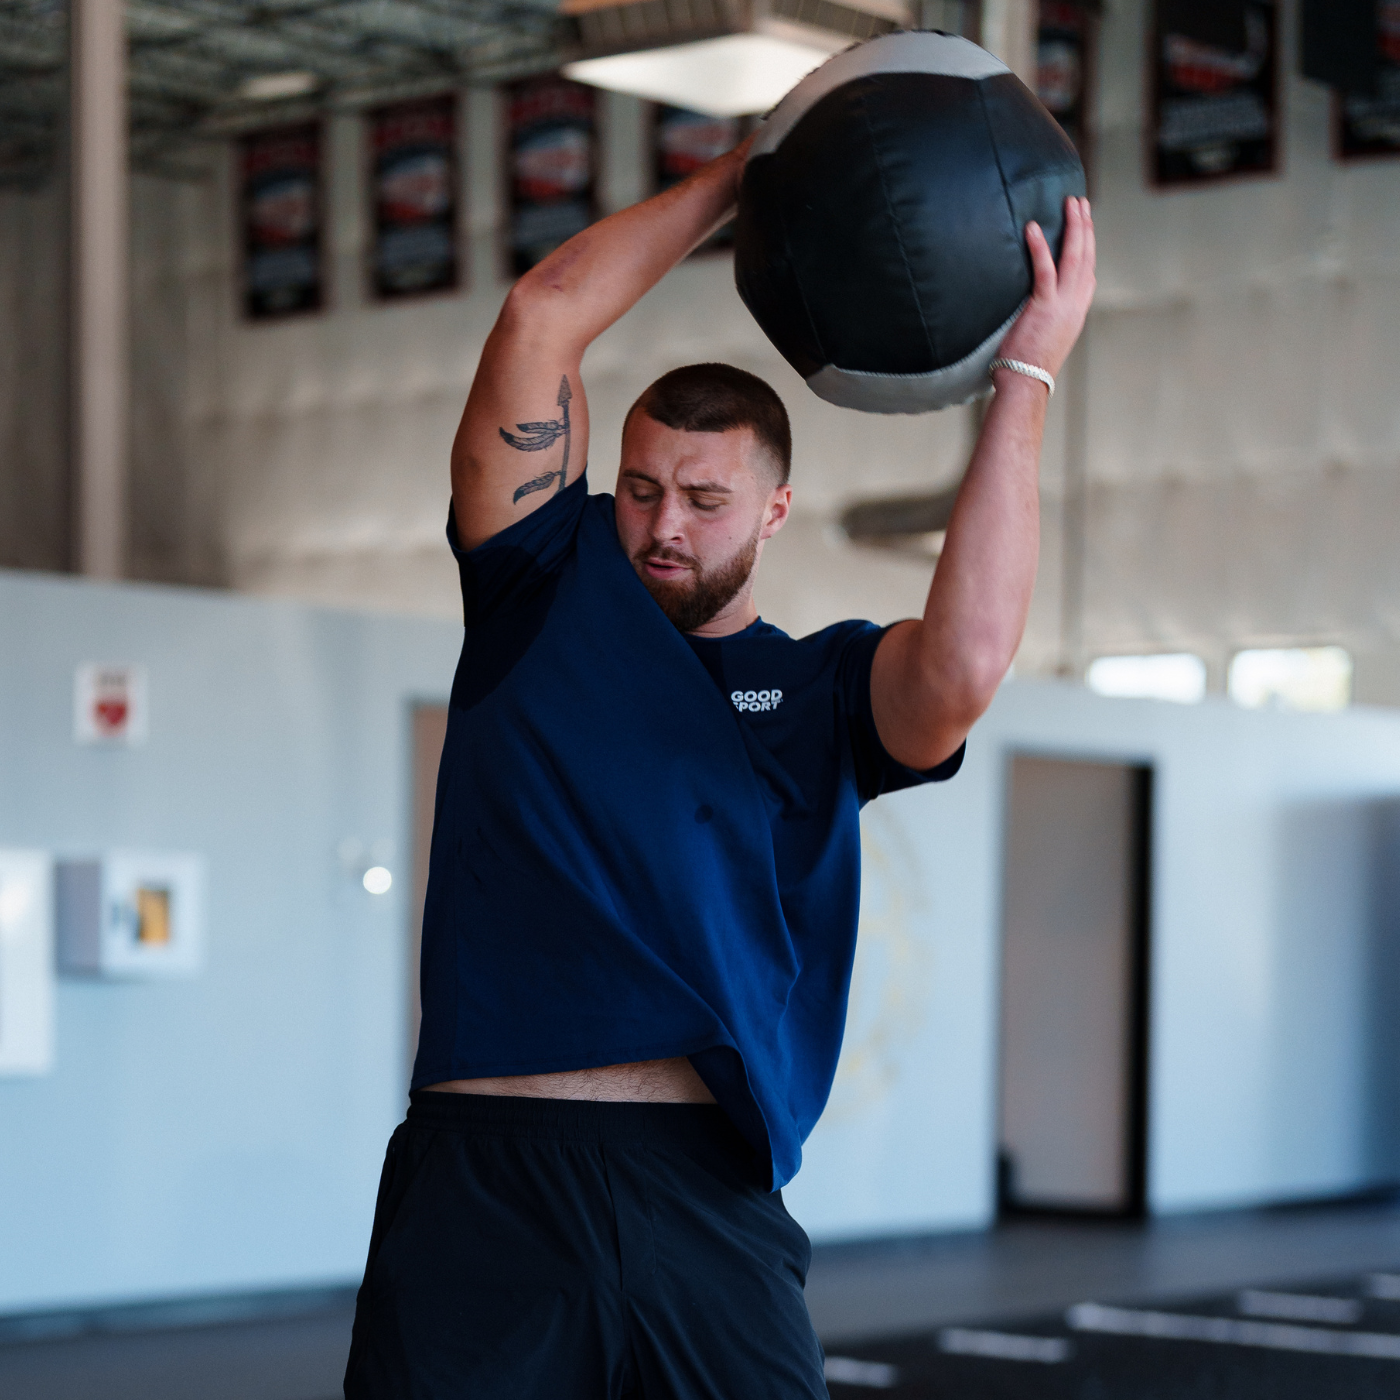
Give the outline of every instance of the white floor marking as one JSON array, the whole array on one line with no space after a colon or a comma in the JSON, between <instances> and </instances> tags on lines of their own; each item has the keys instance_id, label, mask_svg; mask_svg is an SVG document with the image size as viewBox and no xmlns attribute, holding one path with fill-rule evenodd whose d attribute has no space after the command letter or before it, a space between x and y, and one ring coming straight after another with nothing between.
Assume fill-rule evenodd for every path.
<instances>
[{"instance_id":1,"label":"white floor marking","mask_svg":"<svg viewBox=\"0 0 1400 1400\"><path fill-rule=\"evenodd\" d=\"M950 1328L940 1331L938 1338L939 1346L946 1353L971 1355L1023 1362L1056 1363L1068 1360L1073 1350L1070 1342L1063 1338L1011 1334L994 1331Z\"/></svg>"},{"instance_id":2,"label":"white floor marking","mask_svg":"<svg viewBox=\"0 0 1400 1400\"><path fill-rule=\"evenodd\" d=\"M899 1373L897 1368L887 1364L840 1356L826 1356L824 1366L824 1377L829 1382L879 1389L893 1388L898 1382Z\"/></svg>"},{"instance_id":3,"label":"white floor marking","mask_svg":"<svg viewBox=\"0 0 1400 1400\"><path fill-rule=\"evenodd\" d=\"M1226 1344L1290 1351L1353 1356L1400 1361L1400 1335L1337 1331L1328 1329L1214 1317L1108 1307L1094 1303L1082 1303L1068 1310L1067 1321L1075 1330L1116 1335Z\"/></svg>"},{"instance_id":4,"label":"white floor marking","mask_svg":"<svg viewBox=\"0 0 1400 1400\"><path fill-rule=\"evenodd\" d=\"M1359 1322L1363 1313L1363 1304L1355 1299L1251 1289L1245 1289L1237 1295L1237 1308L1241 1313L1251 1316L1348 1326Z\"/></svg>"}]
</instances>

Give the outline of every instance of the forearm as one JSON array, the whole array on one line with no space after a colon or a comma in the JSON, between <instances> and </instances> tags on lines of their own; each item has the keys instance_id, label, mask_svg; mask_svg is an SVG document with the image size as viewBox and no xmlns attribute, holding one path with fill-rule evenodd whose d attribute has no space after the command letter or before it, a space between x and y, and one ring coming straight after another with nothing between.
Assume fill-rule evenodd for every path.
<instances>
[{"instance_id":1,"label":"forearm","mask_svg":"<svg viewBox=\"0 0 1400 1400\"><path fill-rule=\"evenodd\" d=\"M1038 382L1003 369L997 373L998 385L953 511L920 628L919 665L926 679L960 707L980 713L1009 668L1024 633L1037 569L1039 542L1038 474L1048 395Z\"/></svg>"},{"instance_id":2,"label":"forearm","mask_svg":"<svg viewBox=\"0 0 1400 1400\"><path fill-rule=\"evenodd\" d=\"M877 653L872 674L872 696L877 728L893 757L913 768L928 769L952 754L990 702L1013 659L1025 627L1037 568L1039 533L1038 470L1047 395L1041 384L1004 370L959 492L921 620L891 628Z\"/></svg>"},{"instance_id":3,"label":"forearm","mask_svg":"<svg viewBox=\"0 0 1400 1400\"><path fill-rule=\"evenodd\" d=\"M1038 471L1048 397L1041 382L1001 367L994 374L996 390L954 508L922 620L891 628L876 651L871 677L871 698L878 732L891 755L911 767L928 768L950 755L991 701L1018 648L1028 616L1038 561L1039 516ZM1027 246L1035 273L1032 297L998 352L1058 375L1083 326L1094 291L1095 239L1087 200L1066 200L1066 232L1058 270L1043 231L1034 222L1026 227Z\"/></svg>"},{"instance_id":4,"label":"forearm","mask_svg":"<svg viewBox=\"0 0 1400 1400\"><path fill-rule=\"evenodd\" d=\"M580 355L589 342L620 317L671 269L733 213L742 166L742 147L710 163L679 185L597 222L568 241L519 280L512 294L514 320L529 322L556 343L567 339Z\"/></svg>"}]
</instances>

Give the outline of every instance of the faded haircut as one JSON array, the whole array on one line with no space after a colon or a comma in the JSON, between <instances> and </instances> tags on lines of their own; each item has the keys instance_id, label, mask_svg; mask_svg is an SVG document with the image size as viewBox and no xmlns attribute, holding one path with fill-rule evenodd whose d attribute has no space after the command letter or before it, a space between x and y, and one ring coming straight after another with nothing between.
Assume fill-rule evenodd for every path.
<instances>
[{"instance_id":1,"label":"faded haircut","mask_svg":"<svg viewBox=\"0 0 1400 1400\"><path fill-rule=\"evenodd\" d=\"M639 409L667 428L692 432L721 432L749 428L777 471L779 485L789 481L791 458L791 432L787 412L777 393L761 378L735 367L716 362L681 367L665 374L648 387L630 408L623 429Z\"/></svg>"}]
</instances>

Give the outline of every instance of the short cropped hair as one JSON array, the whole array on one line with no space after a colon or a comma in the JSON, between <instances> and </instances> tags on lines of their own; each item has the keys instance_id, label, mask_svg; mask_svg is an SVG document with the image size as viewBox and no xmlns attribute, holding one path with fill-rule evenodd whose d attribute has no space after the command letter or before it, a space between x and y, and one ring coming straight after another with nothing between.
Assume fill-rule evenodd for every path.
<instances>
[{"instance_id":1,"label":"short cropped hair","mask_svg":"<svg viewBox=\"0 0 1400 1400\"><path fill-rule=\"evenodd\" d=\"M760 447L772 458L781 485L789 481L791 460L791 431L787 412L779 396L765 381L750 373L726 364L706 363L681 367L665 374L647 388L628 411L627 422L639 408L656 421L672 429L694 432L722 432L744 428L751 428Z\"/></svg>"}]
</instances>

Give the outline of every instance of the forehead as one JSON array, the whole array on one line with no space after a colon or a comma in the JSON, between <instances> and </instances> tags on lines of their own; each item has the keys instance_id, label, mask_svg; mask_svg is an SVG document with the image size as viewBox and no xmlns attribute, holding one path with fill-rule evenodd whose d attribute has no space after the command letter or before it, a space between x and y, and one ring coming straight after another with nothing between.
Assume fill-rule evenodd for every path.
<instances>
[{"instance_id":1,"label":"forehead","mask_svg":"<svg viewBox=\"0 0 1400 1400\"><path fill-rule=\"evenodd\" d=\"M640 473L663 484L684 488L704 481L736 487L743 481L754 479L753 460L756 444L752 430L746 427L722 432L694 432L669 428L639 410L633 414L623 436L620 471L622 475Z\"/></svg>"}]
</instances>

